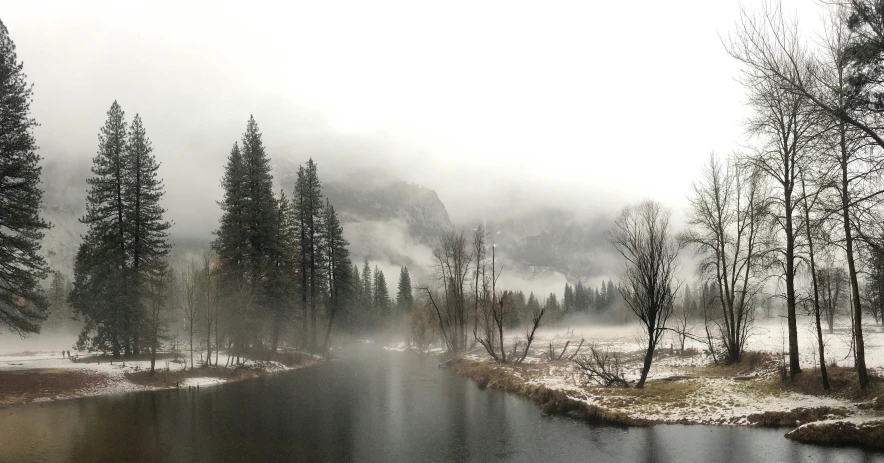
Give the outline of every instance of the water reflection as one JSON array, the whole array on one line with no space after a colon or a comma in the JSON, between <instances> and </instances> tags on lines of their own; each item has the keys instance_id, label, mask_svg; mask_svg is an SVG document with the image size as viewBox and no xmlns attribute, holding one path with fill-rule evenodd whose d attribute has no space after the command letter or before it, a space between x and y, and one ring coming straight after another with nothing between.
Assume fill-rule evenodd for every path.
<instances>
[{"instance_id":1,"label":"water reflection","mask_svg":"<svg viewBox=\"0 0 884 463\"><path fill-rule=\"evenodd\" d=\"M434 359L408 354L373 350L350 354L347 358L310 369L199 391L164 391L91 398L15 408L0 411L0 462L59 461L381 461L385 462L504 461L557 462L562 461L627 462L714 461L755 462L884 462L884 454L851 449L823 448L792 443L782 437L782 430L676 426L629 428L591 426L563 417L542 417L537 406L515 395L479 390L473 383L437 367Z\"/></svg>"}]
</instances>

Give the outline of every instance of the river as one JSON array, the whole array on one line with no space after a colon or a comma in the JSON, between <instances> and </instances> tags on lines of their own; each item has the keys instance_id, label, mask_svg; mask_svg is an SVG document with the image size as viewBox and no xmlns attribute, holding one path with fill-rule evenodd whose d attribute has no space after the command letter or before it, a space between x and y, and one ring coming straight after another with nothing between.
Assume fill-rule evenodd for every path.
<instances>
[{"instance_id":1,"label":"river","mask_svg":"<svg viewBox=\"0 0 884 463\"><path fill-rule=\"evenodd\" d=\"M458 462L715 462L884 462L884 454L849 448L830 448L793 443L783 437L785 430L738 427L682 426L674 425L638 428L591 425L567 418L542 416L534 403L513 394L479 389L472 382L437 366L434 358L367 347L316 367L195 391L167 390L94 397L15 407L0 411L0 462L129 462L152 461L197 462L249 461Z\"/></svg>"}]
</instances>

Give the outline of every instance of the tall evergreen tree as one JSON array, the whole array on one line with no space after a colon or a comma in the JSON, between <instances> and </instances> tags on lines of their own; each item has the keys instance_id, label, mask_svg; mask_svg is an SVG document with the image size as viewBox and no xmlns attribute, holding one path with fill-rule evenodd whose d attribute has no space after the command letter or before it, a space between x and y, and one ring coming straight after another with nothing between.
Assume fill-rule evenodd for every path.
<instances>
[{"instance_id":1,"label":"tall evergreen tree","mask_svg":"<svg viewBox=\"0 0 884 463\"><path fill-rule=\"evenodd\" d=\"M375 314L376 312L381 327L388 320L390 307L390 298L384 274L379 268L375 267L374 274L374 300Z\"/></svg>"},{"instance_id":2,"label":"tall evergreen tree","mask_svg":"<svg viewBox=\"0 0 884 463\"><path fill-rule=\"evenodd\" d=\"M217 271L219 286L219 310L223 311L223 317L228 321L230 340L236 339L235 331L241 326L244 315L245 296L247 292L245 275L247 266L246 260L248 253L247 215L245 205L246 188L245 183L246 171L239 144L234 142L228 157L221 183L224 193L223 199L218 203L222 212L212 245L217 257Z\"/></svg>"},{"instance_id":3,"label":"tall evergreen tree","mask_svg":"<svg viewBox=\"0 0 884 463\"><path fill-rule=\"evenodd\" d=\"M309 324L309 345L312 350L317 348L316 339L317 306L323 290L323 275L325 271L324 259L322 242L324 229L322 222L324 217L322 212L324 205L322 198L321 186L315 162L310 158L305 167L299 168L295 189L295 207L298 217L299 225L302 266L302 300Z\"/></svg>"},{"instance_id":4,"label":"tall evergreen tree","mask_svg":"<svg viewBox=\"0 0 884 463\"><path fill-rule=\"evenodd\" d=\"M327 328L322 350L324 354L327 350L332 327L338 313L344 310L345 306L352 296L354 283L350 270L351 264L347 247L349 243L343 238L343 230L333 207L327 199L324 209L325 216L323 220L326 249L323 254L326 258L327 272L328 301L326 307Z\"/></svg>"},{"instance_id":5,"label":"tall evergreen tree","mask_svg":"<svg viewBox=\"0 0 884 463\"><path fill-rule=\"evenodd\" d=\"M574 300L573 288L566 282L564 293L564 298L563 302L564 304L563 311L567 313L574 310L573 303L574 305L573 298Z\"/></svg>"},{"instance_id":6,"label":"tall evergreen tree","mask_svg":"<svg viewBox=\"0 0 884 463\"><path fill-rule=\"evenodd\" d=\"M249 244L247 260L249 265L248 277L253 295L257 295L268 258L272 251L275 223L278 207L278 203L273 195L273 184L272 167L263 145L262 136L255 120L252 115L247 123L246 131L242 137L242 157L245 170L245 186L244 207L248 224L247 232Z\"/></svg>"},{"instance_id":7,"label":"tall evergreen tree","mask_svg":"<svg viewBox=\"0 0 884 463\"><path fill-rule=\"evenodd\" d=\"M21 335L40 332L40 322L46 318L47 302L38 283L47 276L49 270L44 258L39 253L44 231L50 226L38 216L43 195L39 187L41 169L33 129L38 123L29 115L33 92L32 86L27 84L22 63L18 61L15 46L4 24L0 22L0 119L0 216L0 272L3 276L0 285L0 321L12 331Z\"/></svg>"},{"instance_id":8,"label":"tall evergreen tree","mask_svg":"<svg viewBox=\"0 0 884 463\"><path fill-rule=\"evenodd\" d=\"M258 322L262 317L272 319L275 315L264 297L268 273L278 244L276 240L278 203L272 192L273 182L270 160L263 145L262 136L253 115L249 120L241 141L241 148L235 144L228 161L222 184L225 190L225 197L221 204L224 211L213 247L218 254L222 274L227 285L227 306L231 308L234 344L240 353L245 346L249 334L256 334Z\"/></svg>"},{"instance_id":9,"label":"tall evergreen tree","mask_svg":"<svg viewBox=\"0 0 884 463\"><path fill-rule=\"evenodd\" d=\"M402 315L412 308L413 304L413 295L411 282L407 267L403 266L400 271L400 275L397 294L397 306L399 313L398 315Z\"/></svg>"},{"instance_id":10,"label":"tall evergreen tree","mask_svg":"<svg viewBox=\"0 0 884 463\"><path fill-rule=\"evenodd\" d=\"M297 279L298 277L297 226L292 204L282 190L277 201L276 216L273 223L272 243L269 248L269 263L264 284L264 305L271 311L272 333L271 345L273 352L277 350L282 325L287 314L292 309L291 302L296 296Z\"/></svg>"},{"instance_id":11,"label":"tall evergreen tree","mask_svg":"<svg viewBox=\"0 0 884 463\"><path fill-rule=\"evenodd\" d=\"M76 313L83 316L85 325L78 342L79 347L111 352L115 357L120 357L122 348L128 356L131 352L131 346L126 335L132 331L130 312L133 301L131 297L126 224L124 220L127 210L125 206L124 183L125 178L126 124L122 108L115 100L109 111L107 120L99 135L99 148L92 167L93 177L87 180L90 189L87 195L86 215L80 219L88 228L78 251L75 263L75 284L69 300Z\"/></svg>"},{"instance_id":12,"label":"tall evergreen tree","mask_svg":"<svg viewBox=\"0 0 884 463\"><path fill-rule=\"evenodd\" d=\"M132 353L139 354L139 338L143 330L144 322L147 313L145 288L147 280L153 277L152 272L164 271L163 265L151 265L152 262L164 262L169 254L168 231L172 225L163 218L165 210L160 204L164 191L162 180L156 176L159 166L152 152L152 147L142 123L140 116L136 114L130 127L126 149L123 160L124 168L123 184L124 224L127 231L128 250L132 281L129 285L133 305L130 310L127 338L131 339Z\"/></svg>"},{"instance_id":13,"label":"tall evergreen tree","mask_svg":"<svg viewBox=\"0 0 884 463\"><path fill-rule=\"evenodd\" d=\"M360 302L362 306L362 310L368 313L374 313L374 297L373 293L374 287L372 272L367 258L365 257L362 274L362 294L363 300Z\"/></svg>"}]
</instances>

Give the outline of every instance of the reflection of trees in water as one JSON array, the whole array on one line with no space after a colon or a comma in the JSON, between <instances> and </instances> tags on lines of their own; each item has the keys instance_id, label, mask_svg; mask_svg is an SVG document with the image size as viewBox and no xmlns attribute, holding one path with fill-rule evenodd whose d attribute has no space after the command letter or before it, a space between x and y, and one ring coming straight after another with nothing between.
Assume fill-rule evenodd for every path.
<instances>
[{"instance_id":1,"label":"reflection of trees in water","mask_svg":"<svg viewBox=\"0 0 884 463\"><path fill-rule=\"evenodd\" d=\"M173 461L170 445L176 440L166 436L159 418L157 401L162 401L165 394L151 393L134 393L120 396L109 396L78 400L80 406L72 423L67 424L73 437L67 455L72 461Z\"/></svg>"}]
</instances>

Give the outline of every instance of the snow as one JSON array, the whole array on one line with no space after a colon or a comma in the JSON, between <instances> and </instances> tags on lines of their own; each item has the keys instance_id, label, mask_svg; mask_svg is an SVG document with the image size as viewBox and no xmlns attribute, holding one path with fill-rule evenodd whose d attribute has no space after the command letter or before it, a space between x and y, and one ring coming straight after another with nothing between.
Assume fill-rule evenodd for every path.
<instances>
[{"instance_id":1,"label":"snow","mask_svg":"<svg viewBox=\"0 0 884 463\"><path fill-rule=\"evenodd\" d=\"M224 379L212 377L195 377L191 378L188 378L183 381L181 385L183 387L209 387L218 385L226 382Z\"/></svg>"},{"instance_id":2,"label":"snow","mask_svg":"<svg viewBox=\"0 0 884 463\"><path fill-rule=\"evenodd\" d=\"M617 390L586 387L574 362L548 362L550 343L557 358L567 341L571 340L563 360L573 354L581 339L586 339L580 354L589 353L589 346L618 353L624 361L626 380L635 381L639 378L644 341L637 325L621 326L589 326L571 327L563 326L538 330L525 364L534 365L529 383L564 391L571 397L589 404L622 411L635 418L642 418L658 422L685 422L711 424L748 425L750 415L768 412L786 412L801 408L829 407L842 409L857 420L876 418L847 399L829 396L815 396L786 391L771 393L754 386L759 380L753 379L739 381L731 377L711 377L697 374L698 368L709 365L712 360L701 343L687 340L685 349L696 349L697 354L681 356L669 350L677 345L676 340L665 336L659 347L648 378L652 381L679 376L690 376L688 392L677 400L662 401L649 398L642 400L625 393L619 396ZM756 323L745 350L769 352L775 360L780 358L788 341L785 320L771 319ZM836 325L833 335L824 331L827 364L834 362L842 366L853 366L850 325ZM884 375L884 328L870 324L863 326L867 366ZM810 318L800 317L799 322L799 350L802 367L817 368L819 360L815 327ZM748 375L766 379L776 374L776 365L760 365ZM463 356L475 361L490 361L490 357L482 350ZM514 332L507 335L505 344L508 350L518 338L524 340L524 333ZM701 326L695 329L697 336L705 336Z\"/></svg>"},{"instance_id":3,"label":"snow","mask_svg":"<svg viewBox=\"0 0 884 463\"><path fill-rule=\"evenodd\" d=\"M80 355L77 362L62 357L59 351L27 351L9 353L0 355L0 371L55 370L81 371L91 374L92 379L86 387L51 396L37 398L35 401L55 400L69 398L159 389L155 386L141 385L131 381L126 375L150 369L150 360L117 360L111 361L87 355ZM257 361L250 359L244 359L243 364L248 367L258 368L267 371L279 371L297 368L287 366L275 361ZM208 387L224 383L225 379L205 376L183 379L181 387L193 386ZM168 370L183 370L186 364L164 359L158 359L155 364L155 369L161 372ZM233 360L223 353L218 358L218 368L222 368ZM194 360L198 367L200 358L196 356ZM173 387L175 383L170 383L169 387ZM77 351L71 353L76 357Z\"/></svg>"}]
</instances>

